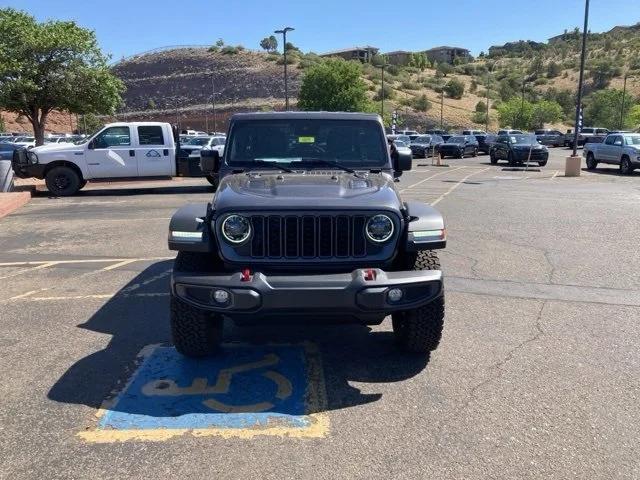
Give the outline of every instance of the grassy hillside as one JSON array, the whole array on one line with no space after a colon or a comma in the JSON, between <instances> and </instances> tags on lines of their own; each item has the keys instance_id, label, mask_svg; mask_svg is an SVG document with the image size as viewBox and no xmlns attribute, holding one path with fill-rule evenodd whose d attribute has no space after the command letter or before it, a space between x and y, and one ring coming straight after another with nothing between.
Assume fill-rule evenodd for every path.
<instances>
[{"instance_id":1,"label":"grassy hillside","mask_svg":"<svg viewBox=\"0 0 640 480\"><path fill-rule=\"evenodd\" d=\"M558 36L545 43L519 41L493 47L472 62L446 67L431 64L421 69L412 66L390 67L385 73L386 93L386 112L397 110L402 123L417 129L440 124L441 92L453 78L464 84L464 91L459 99L446 94L442 111L445 127L483 127L482 115L474 114L479 102L485 102L488 95L490 107L490 129L498 128L497 106L501 103L522 96L523 82L525 99L534 102L544 99L557 101L563 109L563 116L553 126L561 128L572 123L579 64L580 32L572 31ZM233 48L214 51L190 48L165 51L140 56L119 63L113 69L127 86L124 111L129 118L179 118L183 124L202 128L211 108L212 78L215 84L217 108L221 116L232 111L280 109L284 103L282 56ZM630 27L617 27L608 32L589 35L586 83L586 104L593 92L608 88L622 88L624 72L628 72L627 90L634 97L640 96L640 24ZM294 105L304 69L321 60L317 55L291 51L289 56L290 66L290 96ZM381 71L368 63L363 68L363 76L372 99L380 99Z\"/></svg>"}]
</instances>

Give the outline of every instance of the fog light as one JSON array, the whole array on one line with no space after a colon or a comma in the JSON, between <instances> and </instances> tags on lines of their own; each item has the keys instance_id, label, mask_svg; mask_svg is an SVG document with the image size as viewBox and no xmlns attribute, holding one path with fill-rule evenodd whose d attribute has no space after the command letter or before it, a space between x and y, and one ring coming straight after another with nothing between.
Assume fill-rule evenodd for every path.
<instances>
[{"instance_id":1,"label":"fog light","mask_svg":"<svg viewBox=\"0 0 640 480\"><path fill-rule=\"evenodd\" d=\"M401 300L403 296L403 292L401 289L397 288L393 288L388 291L387 296L388 299L390 303L395 303Z\"/></svg>"},{"instance_id":2,"label":"fog light","mask_svg":"<svg viewBox=\"0 0 640 480\"><path fill-rule=\"evenodd\" d=\"M216 303L221 304L227 304L229 301L230 296L229 292L219 289L213 292L213 298Z\"/></svg>"}]
</instances>

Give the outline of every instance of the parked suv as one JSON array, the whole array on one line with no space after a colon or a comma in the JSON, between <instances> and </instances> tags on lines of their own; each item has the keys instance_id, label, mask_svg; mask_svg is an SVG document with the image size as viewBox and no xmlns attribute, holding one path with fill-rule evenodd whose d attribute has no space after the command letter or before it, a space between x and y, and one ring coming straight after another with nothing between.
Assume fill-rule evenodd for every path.
<instances>
[{"instance_id":1,"label":"parked suv","mask_svg":"<svg viewBox=\"0 0 640 480\"><path fill-rule=\"evenodd\" d=\"M490 162L495 165L500 160L506 160L509 164L513 166L530 162L537 162L541 167L546 165L548 160L549 155L548 148L540 144L534 135L528 134L516 134L514 135L499 135L490 150Z\"/></svg>"},{"instance_id":2,"label":"parked suv","mask_svg":"<svg viewBox=\"0 0 640 480\"><path fill-rule=\"evenodd\" d=\"M444 322L443 276L435 249L446 247L445 227L442 216L428 204L401 199L393 178L411 168L411 155L390 154L380 116L370 114L311 112L273 112L233 115L223 158L214 150L201 151L203 171L219 173L220 184L210 203L188 204L176 212L170 222L169 248L178 251L171 280L170 318L173 341L178 351L190 357L212 354L222 339L223 316L241 324L294 323L305 325L311 322L378 324L390 314L397 344L405 351L429 352L438 346Z\"/></svg>"},{"instance_id":3,"label":"parked suv","mask_svg":"<svg viewBox=\"0 0 640 480\"><path fill-rule=\"evenodd\" d=\"M545 129L539 129L534 132L538 142L544 145L552 146L556 147L563 146L565 139L565 135L561 132L557 130Z\"/></svg>"},{"instance_id":4,"label":"parked suv","mask_svg":"<svg viewBox=\"0 0 640 480\"><path fill-rule=\"evenodd\" d=\"M479 145L476 139L473 135L455 135L451 137L444 143L440 145L439 149L441 157L444 158L448 156L458 158L462 158L468 154L472 155L473 157L477 156L479 149Z\"/></svg>"},{"instance_id":5,"label":"parked suv","mask_svg":"<svg viewBox=\"0 0 640 480\"><path fill-rule=\"evenodd\" d=\"M439 153L439 147L444 141L439 135L420 135L410 143L410 148L414 157L422 158L426 158L430 155Z\"/></svg>"}]
</instances>

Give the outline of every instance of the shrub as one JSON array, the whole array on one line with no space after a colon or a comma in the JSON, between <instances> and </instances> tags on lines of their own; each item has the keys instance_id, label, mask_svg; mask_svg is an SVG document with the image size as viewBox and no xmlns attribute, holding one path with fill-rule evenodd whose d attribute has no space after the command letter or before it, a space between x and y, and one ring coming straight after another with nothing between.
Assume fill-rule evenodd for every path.
<instances>
[{"instance_id":1,"label":"shrub","mask_svg":"<svg viewBox=\"0 0 640 480\"><path fill-rule=\"evenodd\" d=\"M483 101L478 101L475 107L475 112L479 112L483 113L486 112L487 108L487 106L485 102Z\"/></svg>"},{"instance_id":2,"label":"shrub","mask_svg":"<svg viewBox=\"0 0 640 480\"><path fill-rule=\"evenodd\" d=\"M431 103L426 96L424 94L414 98L411 105L415 110L419 111L424 112L428 111L431 107Z\"/></svg>"},{"instance_id":3,"label":"shrub","mask_svg":"<svg viewBox=\"0 0 640 480\"><path fill-rule=\"evenodd\" d=\"M454 78L448 82L444 88L446 94L450 97L456 99L461 99L464 93L464 84L459 80Z\"/></svg>"},{"instance_id":4,"label":"shrub","mask_svg":"<svg viewBox=\"0 0 640 480\"><path fill-rule=\"evenodd\" d=\"M471 115L471 119L473 123L480 124L485 124L487 118L486 111L476 111Z\"/></svg>"},{"instance_id":5,"label":"shrub","mask_svg":"<svg viewBox=\"0 0 640 480\"><path fill-rule=\"evenodd\" d=\"M405 90L418 90L420 89L420 85L415 82L410 81L406 80L401 83L401 88Z\"/></svg>"},{"instance_id":6,"label":"shrub","mask_svg":"<svg viewBox=\"0 0 640 480\"><path fill-rule=\"evenodd\" d=\"M378 91L374 97L374 100L379 101L384 97L385 100L392 99L395 97L395 92L392 87L385 83L384 88L381 87Z\"/></svg>"}]
</instances>

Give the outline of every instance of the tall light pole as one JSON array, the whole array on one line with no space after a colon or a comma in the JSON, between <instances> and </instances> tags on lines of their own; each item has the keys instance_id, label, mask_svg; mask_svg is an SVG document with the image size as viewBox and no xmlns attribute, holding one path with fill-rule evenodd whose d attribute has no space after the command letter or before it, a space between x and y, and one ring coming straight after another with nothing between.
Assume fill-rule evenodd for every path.
<instances>
[{"instance_id":1,"label":"tall light pole","mask_svg":"<svg viewBox=\"0 0 640 480\"><path fill-rule=\"evenodd\" d=\"M586 53L586 44L588 28L589 0L585 0L584 29L583 27L582 43L581 58L577 99L574 130L573 151L572 156L577 157L578 133L578 129L582 105L583 84L584 76L584 72Z\"/></svg>"},{"instance_id":2,"label":"tall light pole","mask_svg":"<svg viewBox=\"0 0 640 480\"><path fill-rule=\"evenodd\" d=\"M444 88L442 88L441 93L441 103L440 122L440 129L443 130L443 116L444 98Z\"/></svg>"},{"instance_id":3,"label":"tall light pole","mask_svg":"<svg viewBox=\"0 0 640 480\"><path fill-rule=\"evenodd\" d=\"M384 104L385 92L384 85L385 87L384 80L384 72L386 67L390 66L390 64L384 63L381 65L376 65L376 68L380 68L381 70L381 80L382 84L381 89L381 115L383 119L383 123L384 121Z\"/></svg>"},{"instance_id":4,"label":"tall light pole","mask_svg":"<svg viewBox=\"0 0 640 480\"><path fill-rule=\"evenodd\" d=\"M623 93L622 97L620 114L619 125L619 130L622 130L624 125L624 113L625 107L626 87L628 74L628 70L626 70L624 75L623 88Z\"/></svg>"},{"instance_id":5,"label":"tall light pole","mask_svg":"<svg viewBox=\"0 0 640 480\"><path fill-rule=\"evenodd\" d=\"M215 99L216 95L220 95L222 93L220 92L216 92L215 89L215 85L213 75L211 80L212 86L212 94L211 99L212 97L213 121L213 129L214 133L217 132L217 127L216 108L216 101Z\"/></svg>"},{"instance_id":6,"label":"tall light pole","mask_svg":"<svg viewBox=\"0 0 640 480\"><path fill-rule=\"evenodd\" d=\"M287 39L286 41L287 32L293 31L295 29L291 27L286 27L280 30L276 30L274 33L283 35L283 42L284 64L284 77L285 99L285 108L288 112L289 109L288 90L287 60Z\"/></svg>"}]
</instances>

